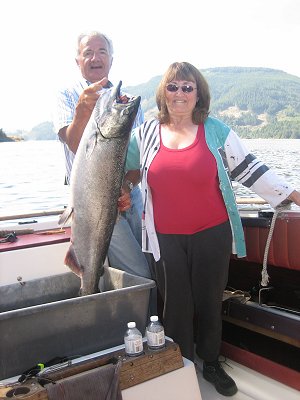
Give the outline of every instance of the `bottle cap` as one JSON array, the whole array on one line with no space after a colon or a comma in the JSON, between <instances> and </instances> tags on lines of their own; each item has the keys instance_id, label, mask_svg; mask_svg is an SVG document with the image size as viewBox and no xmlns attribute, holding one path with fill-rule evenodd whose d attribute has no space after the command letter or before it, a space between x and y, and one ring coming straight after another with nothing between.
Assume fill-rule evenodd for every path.
<instances>
[{"instance_id":1,"label":"bottle cap","mask_svg":"<svg viewBox=\"0 0 300 400\"><path fill-rule=\"evenodd\" d=\"M151 322L157 322L158 320L158 316L151 316L150 319Z\"/></svg>"},{"instance_id":2,"label":"bottle cap","mask_svg":"<svg viewBox=\"0 0 300 400\"><path fill-rule=\"evenodd\" d=\"M127 326L129 327L127 328L135 328L136 327L136 323L134 322L128 322Z\"/></svg>"}]
</instances>

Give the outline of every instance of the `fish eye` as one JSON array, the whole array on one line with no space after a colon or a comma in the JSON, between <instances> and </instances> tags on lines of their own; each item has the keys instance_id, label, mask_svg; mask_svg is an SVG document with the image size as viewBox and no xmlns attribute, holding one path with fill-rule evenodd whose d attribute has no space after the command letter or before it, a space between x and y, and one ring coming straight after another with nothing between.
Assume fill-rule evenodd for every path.
<instances>
[{"instance_id":1,"label":"fish eye","mask_svg":"<svg viewBox=\"0 0 300 400\"><path fill-rule=\"evenodd\" d=\"M121 116L130 114L129 107L127 107L123 109L120 114Z\"/></svg>"}]
</instances>

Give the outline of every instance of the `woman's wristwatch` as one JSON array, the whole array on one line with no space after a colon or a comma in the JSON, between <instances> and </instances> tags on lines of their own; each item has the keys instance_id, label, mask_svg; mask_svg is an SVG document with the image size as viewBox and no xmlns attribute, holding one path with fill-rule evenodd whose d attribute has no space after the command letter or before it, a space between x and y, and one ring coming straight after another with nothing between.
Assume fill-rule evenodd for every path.
<instances>
[{"instance_id":1,"label":"woman's wristwatch","mask_svg":"<svg viewBox=\"0 0 300 400\"><path fill-rule=\"evenodd\" d=\"M126 179L125 183L129 190L130 193L133 189L134 187L134 185L131 181L127 180Z\"/></svg>"}]
</instances>

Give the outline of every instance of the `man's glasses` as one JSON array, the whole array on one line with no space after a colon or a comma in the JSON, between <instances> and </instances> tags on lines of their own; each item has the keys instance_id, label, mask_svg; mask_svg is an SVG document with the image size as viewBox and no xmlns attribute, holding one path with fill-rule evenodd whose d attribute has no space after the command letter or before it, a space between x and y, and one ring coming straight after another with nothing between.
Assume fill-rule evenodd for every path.
<instances>
[{"instance_id":1,"label":"man's glasses","mask_svg":"<svg viewBox=\"0 0 300 400\"><path fill-rule=\"evenodd\" d=\"M176 84L171 83L167 85L166 88L169 92L177 92L180 87L183 93L190 93L195 89L193 86L189 85L184 85L180 86Z\"/></svg>"}]
</instances>

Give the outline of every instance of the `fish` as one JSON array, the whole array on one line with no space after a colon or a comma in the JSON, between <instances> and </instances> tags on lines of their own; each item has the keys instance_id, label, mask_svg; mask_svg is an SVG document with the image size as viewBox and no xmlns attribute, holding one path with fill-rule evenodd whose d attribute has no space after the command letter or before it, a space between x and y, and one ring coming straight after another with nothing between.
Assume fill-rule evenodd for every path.
<instances>
[{"instance_id":1,"label":"fish","mask_svg":"<svg viewBox=\"0 0 300 400\"><path fill-rule=\"evenodd\" d=\"M120 81L118 85L103 94L96 103L88 123L84 131L75 156L70 181L70 199L69 204L59 219L59 224L63 225L71 219L71 233L70 246L65 256L64 262L81 280L80 295L84 296L99 292L99 280L103 273L105 261L112 234L118 215L117 203L121 193L121 189L124 177L124 171L128 145L134 121L140 105L141 96L129 97L120 94L122 82Z\"/></svg>"}]
</instances>

